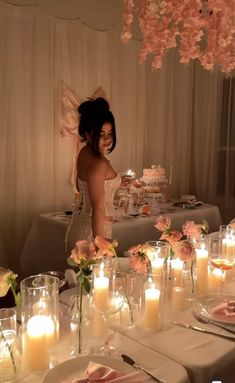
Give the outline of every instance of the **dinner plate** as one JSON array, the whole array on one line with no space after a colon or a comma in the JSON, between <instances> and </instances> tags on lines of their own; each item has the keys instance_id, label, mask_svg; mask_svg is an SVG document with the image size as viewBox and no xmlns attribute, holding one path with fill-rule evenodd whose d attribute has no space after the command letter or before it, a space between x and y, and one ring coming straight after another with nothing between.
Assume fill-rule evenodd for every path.
<instances>
[{"instance_id":1,"label":"dinner plate","mask_svg":"<svg viewBox=\"0 0 235 383\"><path fill-rule=\"evenodd\" d=\"M42 383L60 383L64 380L69 383L71 381L76 378L81 378L84 376L84 372L88 365L90 361L104 365L112 368L118 371L121 371L125 373L130 373L134 371L133 367L117 359L114 359L102 356L89 355L89 356L80 357L67 360L59 364L49 371L44 378Z\"/></svg>"},{"instance_id":2,"label":"dinner plate","mask_svg":"<svg viewBox=\"0 0 235 383\"><path fill-rule=\"evenodd\" d=\"M194 310L198 315L207 319L212 320L212 321L235 326L235 317L229 317L224 314L218 314L212 313L212 309L223 302L227 301L235 300L235 296L229 295L217 296L219 295L206 295L208 296L203 296L198 299L194 304Z\"/></svg>"}]
</instances>

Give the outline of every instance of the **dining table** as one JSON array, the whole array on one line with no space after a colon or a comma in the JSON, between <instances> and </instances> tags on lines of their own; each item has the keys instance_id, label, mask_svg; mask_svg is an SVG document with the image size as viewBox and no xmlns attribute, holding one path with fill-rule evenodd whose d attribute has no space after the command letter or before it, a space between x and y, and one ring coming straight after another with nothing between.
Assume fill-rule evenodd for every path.
<instances>
[{"instance_id":1,"label":"dining table","mask_svg":"<svg viewBox=\"0 0 235 383\"><path fill-rule=\"evenodd\" d=\"M97 356L103 355L105 361L109 364L109 358L121 361L121 354L126 354L136 360L135 361L140 365L148 369L150 373L163 380L167 383L191 383L188 376L186 369L178 363L145 345L119 332L116 332L112 341L116 349L115 353L111 355L101 353ZM62 292L60 301L60 339L57 348L57 361L55 367L60 363L71 360L74 356L72 354L73 334L70 329L70 323L68 313L68 303L67 298L70 291L72 295L75 290L71 289L66 291L66 298L65 300ZM43 383L49 371L34 373L27 371L23 371L21 377L17 382L20 383ZM96 361L97 353L90 352L84 356L91 361ZM61 379L56 380L50 383L62 383ZM77 363L79 366L79 358L85 357L82 355L77 357ZM69 380L66 380L66 383L73 383ZM148 381L153 382L154 380L150 378Z\"/></svg>"},{"instance_id":2,"label":"dining table","mask_svg":"<svg viewBox=\"0 0 235 383\"><path fill-rule=\"evenodd\" d=\"M157 212L149 214L128 215L124 218L118 214L115 217L115 221L113 224L113 238L118 241L117 251L119 256L125 256L130 247L151 240L158 240L161 234L154 226L159 215L167 216L171 219L171 223L173 230L182 230L182 226L187 220L191 220L197 223L201 223L206 219L209 226L209 232L217 231L222 222L219 208L215 205L205 203L192 209L187 209L177 205L174 201L166 203L161 203ZM27 276L48 270L54 270L63 271L68 267L66 258L65 243L65 237L67 228L71 218L71 211L66 211L49 212L38 215L33 221L25 240L22 251L20 255L20 264L23 278Z\"/></svg>"},{"instance_id":3,"label":"dining table","mask_svg":"<svg viewBox=\"0 0 235 383\"><path fill-rule=\"evenodd\" d=\"M234 334L229 333L225 330L210 324L200 324L200 326L207 330L213 331L215 335L200 332L174 325L174 321L186 324L199 325L193 315L192 306L189 306L182 310L172 311L169 306L165 313L160 329L154 332L144 330L137 326L133 328L126 328L121 326L115 329L112 339L112 343L116 350L113 354L104 354L108 364L109 358L114 359L121 360L121 355L126 354L136 361L136 363L142 366L155 376L167 383L212 383L216 382L229 383L233 383L235 375L235 332L234 325L229 327L234 329ZM72 358L72 348L74 333L70 331L69 304L69 297L73 295L75 291L74 287L64 291L60 296L60 308L61 312L60 327L60 339L57 348L57 364L63 362ZM37 373L24 372L18 383L43 383L48 371ZM91 351L85 355L90 360L96 360L97 353ZM215 334L230 336L232 340L221 338ZM226 293L234 293L232 283ZM61 383L59 379L58 381L52 383Z\"/></svg>"}]
</instances>

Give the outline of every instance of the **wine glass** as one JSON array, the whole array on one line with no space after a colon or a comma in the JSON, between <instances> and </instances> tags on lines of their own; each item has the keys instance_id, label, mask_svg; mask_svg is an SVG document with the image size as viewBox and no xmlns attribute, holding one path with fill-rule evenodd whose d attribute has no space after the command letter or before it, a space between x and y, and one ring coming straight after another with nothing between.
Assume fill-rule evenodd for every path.
<instances>
[{"instance_id":1,"label":"wine glass","mask_svg":"<svg viewBox=\"0 0 235 383\"><path fill-rule=\"evenodd\" d=\"M220 276L217 272L217 278L221 277L220 278L220 295L223 296L224 294L224 289L226 273L228 273L233 268L235 261L235 257L233 251L229 252L228 248L220 247L220 251L216 253L212 253L210 257L210 264L213 268L221 271L221 272ZM234 245L234 250L235 248L235 243Z\"/></svg>"},{"instance_id":2,"label":"wine glass","mask_svg":"<svg viewBox=\"0 0 235 383\"><path fill-rule=\"evenodd\" d=\"M127 275L124 273L115 272L117 273L112 273L109 279L109 285L106 294L104 289L105 277L97 282L97 284L94 280L94 288L92 292L93 296L93 334L95 342L95 350L104 354L109 355L115 352L116 350L114 346L110 344L110 340L112 339L115 332L115 328L120 325L120 311L124 303L124 286L122 278L123 278ZM103 283L102 287L100 290L101 283Z\"/></svg>"}]
</instances>

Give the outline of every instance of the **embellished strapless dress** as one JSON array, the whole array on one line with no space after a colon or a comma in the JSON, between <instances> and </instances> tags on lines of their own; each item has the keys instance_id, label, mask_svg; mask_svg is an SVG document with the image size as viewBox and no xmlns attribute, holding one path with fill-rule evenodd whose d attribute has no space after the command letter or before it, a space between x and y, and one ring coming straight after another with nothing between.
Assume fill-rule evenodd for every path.
<instances>
[{"instance_id":1,"label":"embellished strapless dress","mask_svg":"<svg viewBox=\"0 0 235 383\"><path fill-rule=\"evenodd\" d=\"M67 231L65 240L66 244L66 253L70 253L73 248L78 240L87 240L89 241L93 239L91 222L92 208L90 201L88 192L87 183L83 181L78 178L77 183L78 183L81 196L80 201L78 208L74 211L69 225ZM115 192L119 187L121 182L121 178L118 173L115 178L110 180L105 180L105 213L106 217L114 217L114 208L113 201ZM112 238L112 221L106 220L104 227L104 236L107 238Z\"/></svg>"}]
</instances>

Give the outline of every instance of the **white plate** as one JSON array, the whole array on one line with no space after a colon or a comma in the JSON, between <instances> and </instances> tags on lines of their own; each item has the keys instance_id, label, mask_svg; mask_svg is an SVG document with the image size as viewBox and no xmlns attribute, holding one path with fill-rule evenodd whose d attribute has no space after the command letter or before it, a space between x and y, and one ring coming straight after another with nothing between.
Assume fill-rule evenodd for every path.
<instances>
[{"instance_id":1,"label":"white plate","mask_svg":"<svg viewBox=\"0 0 235 383\"><path fill-rule=\"evenodd\" d=\"M84 376L84 372L88 365L90 361L96 362L112 368L116 370L121 371L126 373L130 373L134 371L133 367L117 359L113 359L101 356L89 355L91 356L87 356L76 358L70 359L66 361L59 364L49 371L44 378L42 383L60 383L64 380L71 381L76 378L81 378Z\"/></svg>"},{"instance_id":2,"label":"white plate","mask_svg":"<svg viewBox=\"0 0 235 383\"><path fill-rule=\"evenodd\" d=\"M227 295L220 296L216 295L209 295L207 296L203 296L196 301L194 305L194 309L196 313L202 317L204 317L207 319L213 320L213 321L225 324L234 325L235 327L235 317L227 317L223 314L215 314L211 312L212 308L227 300L235 300L235 296Z\"/></svg>"}]
</instances>

